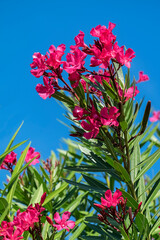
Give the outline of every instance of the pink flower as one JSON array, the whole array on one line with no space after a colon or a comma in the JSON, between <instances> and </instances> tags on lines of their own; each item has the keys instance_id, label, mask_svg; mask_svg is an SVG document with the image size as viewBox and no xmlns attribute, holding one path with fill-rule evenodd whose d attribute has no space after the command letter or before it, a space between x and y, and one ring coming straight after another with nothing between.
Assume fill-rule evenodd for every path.
<instances>
[{"instance_id":1,"label":"pink flower","mask_svg":"<svg viewBox=\"0 0 160 240\"><path fill-rule=\"evenodd\" d=\"M59 213L57 211L54 215L54 219L56 223L57 224L53 224L54 227L58 230L66 229L68 232L71 228L72 230L75 226L75 222L71 220L67 220L70 218L71 213L67 211L63 213L62 218L61 220Z\"/></svg>"},{"instance_id":2,"label":"pink flower","mask_svg":"<svg viewBox=\"0 0 160 240\"><path fill-rule=\"evenodd\" d=\"M131 64L130 63L135 56L135 52L130 48L127 49L124 55L124 52L123 47L121 47L122 51L119 51L116 57L116 59L121 65L125 65L126 67L130 68Z\"/></svg>"},{"instance_id":3,"label":"pink flower","mask_svg":"<svg viewBox=\"0 0 160 240\"><path fill-rule=\"evenodd\" d=\"M7 154L2 163L0 167L0 169L10 170L8 171L12 172L13 165L16 165L17 161L17 153L16 155L13 151L9 154Z\"/></svg>"},{"instance_id":4,"label":"pink flower","mask_svg":"<svg viewBox=\"0 0 160 240\"><path fill-rule=\"evenodd\" d=\"M153 111L153 115L152 118L151 116L149 120L152 122L155 122L160 120L160 111Z\"/></svg>"},{"instance_id":5,"label":"pink flower","mask_svg":"<svg viewBox=\"0 0 160 240\"><path fill-rule=\"evenodd\" d=\"M101 205L99 204L93 204L96 206L100 208L105 209L105 207L106 207L110 208L111 206L116 207L120 202L121 201L125 200L123 199L124 198L120 196L122 196L122 192L121 192L117 189L113 195L112 197L112 193L111 190L107 190L105 193L105 200L102 196L101 199Z\"/></svg>"},{"instance_id":6,"label":"pink flower","mask_svg":"<svg viewBox=\"0 0 160 240\"><path fill-rule=\"evenodd\" d=\"M36 89L36 90L43 99L46 99L47 97L51 98L52 94L56 93L55 92L55 90L52 84L53 84L53 80L49 79L48 77L44 76L43 79L44 85L40 84L37 84Z\"/></svg>"},{"instance_id":7,"label":"pink flower","mask_svg":"<svg viewBox=\"0 0 160 240\"><path fill-rule=\"evenodd\" d=\"M71 82L71 86L74 88L76 88L78 85L81 78L81 75L77 72L76 71L74 72L68 75L70 76L68 78Z\"/></svg>"},{"instance_id":8,"label":"pink flower","mask_svg":"<svg viewBox=\"0 0 160 240\"><path fill-rule=\"evenodd\" d=\"M144 74L143 71L140 71L139 74L139 79L136 83L144 82L145 81L149 80L149 79L148 75Z\"/></svg>"},{"instance_id":9,"label":"pink flower","mask_svg":"<svg viewBox=\"0 0 160 240\"><path fill-rule=\"evenodd\" d=\"M135 97L139 92L139 89L138 91L137 86L133 86L128 89L126 90L125 91L124 97L126 98L126 102L127 101L131 98Z\"/></svg>"},{"instance_id":10,"label":"pink flower","mask_svg":"<svg viewBox=\"0 0 160 240\"><path fill-rule=\"evenodd\" d=\"M83 52L79 49L77 49L79 48L75 49L73 53L68 53L66 57L67 61L63 63L63 67L66 72L70 74L71 74L77 71L78 70L80 70L84 68L85 61L83 60L86 58L87 54Z\"/></svg>"},{"instance_id":11,"label":"pink flower","mask_svg":"<svg viewBox=\"0 0 160 240\"><path fill-rule=\"evenodd\" d=\"M21 228L16 228L15 230L13 222L10 222L2 221L0 229L0 236L4 237L3 238L3 240L18 240L23 239L22 234L23 232Z\"/></svg>"},{"instance_id":12,"label":"pink flower","mask_svg":"<svg viewBox=\"0 0 160 240\"><path fill-rule=\"evenodd\" d=\"M89 132L85 132L83 136L87 139L95 138L99 132L99 129L101 125L100 122L95 120L95 119L88 116L86 119L88 122L84 121L81 122L81 126L87 131Z\"/></svg>"},{"instance_id":13,"label":"pink flower","mask_svg":"<svg viewBox=\"0 0 160 240\"><path fill-rule=\"evenodd\" d=\"M56 69L60 66L61 62L62 64L61 59L64 54L64 52L66 48L64 44L62 44L58 46L57 49L56 49L54 45L52 45L50 46L49 51L50 52L49 57L46 62L47 64L48 65L54 68L55 69Z\"/></svg>"},{"instance_id":14,"label":"pink flower","mask_svg":"<svg viewBox=\"0 0 160 240\"><path fill-rule=\"evenodd\" d=\"M30 64L31 68L35 68L37 69L32 69L31 72L34 76L38 78L43 75L43 73L49 68L45 65L47 64L45 62L47 58L46 54L45 56L41 54L38 52L39 53L34 53L33 56L33 62L34 63Z\"/></svg>"},{"instance_id":15,"label":"pink flower","mask_svg":"<svg viewBox=\"0 0 160 240\"><path fill-rule=\"evenodd\" d=\"M117 119L120 114L119 112L118 114L118 109L115 107L111 107L108 109L107 107L103 107L105 108L102 108L100 113L101 117L101 121L103 125L107 125L112 126L112 125L117 126L119 125L119 121L118 123Z\"/></svg>"},{"instance_id":16,"label":"pink flower","mask_svg":"<svg viewBox=\"0 0 160 240\"><path fill-rule=\"evenodd\" d=\"M40 162L39 161L38 159L40 158L40 153L39 152L35 152L35 148L31 147L30 147L26 155L25 160L27 163L32 159L35 157L37 157L28 165L34 165Z\"/></svg>"},{"instance_id":17,"label":"pink flower","mask_svg":"<svg viewBox=\"0 0 160 240\"><path fill-rule=\"evenodd\" d=\"M83 118L84 114L87 114L89 112L85 110L85 109L78 106L75 106L74 110L73 111L73 115L75 118L75 120L81 120Z\"/></svg>"},{"instance_id":18,"label":"pink flower","mask_svg":"<svg viewBox=\"0 0 160 240\"><path fill-rule=\"evenodd\" d=\"M81 30L80 33L74 38L76 45L77 46L70 46L70 49L74 51L75 49L79 47L83 47L84 48L88 46L84 43L84 34Z\"/></svg>"}]
</instances>

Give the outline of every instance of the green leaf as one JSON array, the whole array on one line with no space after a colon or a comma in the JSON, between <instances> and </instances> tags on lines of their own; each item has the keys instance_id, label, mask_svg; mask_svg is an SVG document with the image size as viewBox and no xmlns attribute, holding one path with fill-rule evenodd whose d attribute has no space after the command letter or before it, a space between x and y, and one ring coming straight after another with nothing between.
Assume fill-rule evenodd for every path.
<instances>
[{"instance_id":1,"label":"green leaf","mask_svg":"<svg viewBox=\"0 0 160 240\"><path fill-rule=\"evenodd\" d=\"M142 237L141 239L146 240L149 235L149 225L147 219L144 215L139 212L136 217L135 222L137 226L140 233L141 238Z\"/></svg>"},{"instance_id":2,"label":"green leaf","mask_svg":"<svg viewBox=\"0 0 160 240\"><path fill-rule=\"evenodd\" d=\"M122 67L119 68L119 64L115 62L113 64L115 71L117 71L118 80L120 80L120 83L123 88L124 88L124 77L122 69Z\"/></svg>"},{"instance_id":3,"label":"green leaf","mask_svg":"<svg viewBox=\"0 0 160 240\"><path fill-rule=\"evenodd\" d=\"M145 164L145 165L138 174L136 178L135 177L135 182L150 169L159 158L160 156L160 149L157 150L157 151L150 156L145 160L136 166L136 167L140 167L140 166Z\"/></svg>"},{"instance_id":4,"label":"green leaf","mask_svg":"<svg viewBox=\"0 0 160 240\"><path fill-rule=\"evenodd\" d=\"M3 189L2 195L4 195L7 189L10 188L11 188L11 187L15 181L22 171L24 171L30 164L30 162L31 164L33 160L37 158L38 155L36 156L27 163L26 162L25 166L20 169L14 176L14 177L11 178L8 184L8 186L7 184L4 190Z\"/></svg>"},{"instance_id":5,"label":"green leaf","mask_svg":"<svg viewBox=\"0 0 160 240\"><path fill-rule=\"evenodd\" d=\"M11 182L12 180L17 174L20 170L23 164L28 150L30 146L30 142L23 152L20 157L18 161L12 174L12 176L10 180ZM7 200L9 205L9 209L10 209L12 202L12 201L16 187L18 180L18 178L19 174L16 178L16 179L13 185L8 189L8 193L6 198Z\"/></svg>"},{"instance_id":6,"label":"green leaf","mask_svg":"<svg viewBox=\"0 0 160 240\"><path fill-rule=\"evenodd\" d=\"M106 172L110 173L114 172L116 173L114 169L111 169L111 167L107 168L109 169L105 168L104 168L96 166L84 165L82 165L78 166L68 166L64 168L72 171L81 172Z\"/></svg>"},{"instance_id":7,"label":"green leaf","mask_svg":"<svg viewBox=\"0 0 160 240\"><path fill-rule=\"evenodd\" d=\"M149 181L150 182L146 185L145 189L145 192L152 187L152 185L160 179L160 170L154 177L153 179Z\"/></svg>"},{"instance_id":8,"label":"green leaf","mask_svg":"<svg viewBox=\"0 0 160 240\"><path fill-rule=\"evenodd\" d=\"M128 207L132 207L133 210L136 210L138 207L138 203L136 201L129 193L125 192L125 190L121 188L120 187L120 191L121 191L124 198L127 198L127 205Z\"/></svg>"},{"instance_id":9,"label":"green leaf","mask_svg":"<svg viewBox=\"0 0 160 240\"><path fill-rule=\"evenodd\" d=\"M31 204L40 203L41 197L43 194L43 186L42 183L39 187L34 193L30 201L30 202L29 206Z\"/></svg>"},{"instance_id":10,"label":"green leaf","mask_svg":"<svg viewBox=\"0 0 160 240\"><path fill-rule=\"evenodd\" d=\"M82 190L91 192L92 191L98 192L102 194L105 193L106 190L102 189L104 188L92 186L80 183L75 182L70 180L64 179L68 184L70 184L75 185L73 186L80 188L78 189L82 189Z\"/></svg>"},{"instance_id":11,"label":"green leaf","mask_svg":"<svg viewBox=\"0 0 160 240\"><path fill-rule=\"evenodd\" d=\"M67 211L72 212L78 207L83 199L88 193L89 192L84 192L86 193L81 193L76 199L69 204L66 204L68 205L64 208L63 212Z\"/></svg>"},{"instance_id":12,"label":"green leaf","mask_svg":"<svg viewBox=\"0 0 160 240\"><path fill-rule=\"evenodd\" d=\"M146 106L146 107L142 121L141 126L140 133L143 133L145 130L147 126L149 116L151 107L151 101L148 101L147 105Z\"/></svg>"},{"instance_id":13,"label":"green leaf","mask_svg":"<svg viewBox=\"0 0 160 240\"><path fill-rule=\"evenodd\" d=\"M124 240L130 240L127 234L123 228L121 227L119 227Z\"/></svg>"},{"instance_id":14,"label":"green leaf","mask_svg":"<svg viewBox=\"0 0 160 240\"><path fill-rule=\"evenodd\" d=\"M19 131L23 124L23 121L21 124L11 139L6 149L5 148L5 152L9 150L15 139Z\"/></svg>"},{"instance_id":15,"label":"green leaf","mask_svg":"<svg viewBox=\"0 0 160 240\"><path fill-rule=\"evenodd\" d=\"M110 99L116 100L117 98L117 94L116 93L111 87L106 80L103 80L103 85L105 89L108 96L112 98Z\"/></svg>"},{"instance_id":16,"label":"green leaf","mask_svg":"<svg viewBox=\"0 0 160 240\"><path fill-rule=\"evenodd\" d=\"M153 234L156 229L160 226L160 216L159 216L153 225L151 230L150 233L151 234Z\"/></svg>"},{"instance_id":17,"label":"green leaf","mask_svg":"<svg viewBox=\"0 0 160 240\"><path fill-rule=\"evenodd\" d=\"M102 129L100 129L100 133L102 134L104 141L109 152L110 154L111 152L111 154L115 160L117 160L117 156L115 152L115 150L113 146L113 144L110 140L106 135Z\"/></svg>"},{"instance_id":18,"label":"green leaf","mask_svg":"<svg viewBox=\"0 0 160 240\"><path fill-rule=\"evenodd\" d=\"M49 202L60 193L65 189L66 189L66 188L68 185L68 183L62 183L60 187L49 194L46 198L43 204L43 206L47 204ZM75 173L73 172L71 172L67 178L68 180L72 178L73 177Z\"/></svg>"},{"instance_id":19,"label":"green leaf","mask_svg":"<svg viewBox=\"0 0 160 240\"><path fill-rule=\"evenodd\" d=\"M124 181L124 182L128 184L128 186L131 186L132 184L130 176L126 170L121 164L116 161L115 160L114 165L115 169L119 172L120 176Z\"/></svg>"},{"instance_id":20,"label":"green leaf","mask_svg":"<svg viewBox=\"0 0 160 240\"><path fill-rule=\"evenodd\" d=\"M148 205L149 207L149 205L152 201L156 195L160 188L160 179L158 179L152 188L147 198L143 208L143 212L147 207Z\"/></svg>"},{"instance_id":21,"label":"green leaf","mask_svg":"<svg viewBox=\"0 0 160 240\"><path fill-rule=\"evenodd\" d=\"M104 92L104 90L101 84L97 81L96 80L95 78L95 82L97 83L94 83L85 77L86 76L81 75L82 79L91 86L98 90L102 92Z\"/></svg>"},{"instance_id":22,"label":"green leaf","mask_svg":"<svg viewBox=\"0 0 160 240\"><path fill-rule=\"evenodd\" d=\"M66 103L70 106L74 106L75 104L71 97L66 96L65 94L57 91L51 96L54 98L62 102Z\"/></svg>"},{"instance_id":23,"label":"green leaf","mask_svg":"<svg viewBox=\"0 0 160 240\"><path fill-rule=\"evenodd\" d=\"M3 213L6 208L8 207L8 203L6 199L1 197L0 198L0 213Z\"/></svg>"},{"instance_id":24,"label":"green leaf","mask_svg":"<svg viewBox=\"0 0 160 240\"><path fill-rule=\"evenodd\" d=\"M139 168L135 167L139 164L141 156L140 151L139 142L139 138L138 136L134 143L133 150L130 157L130 166L131 170L130 172L132 181L134 181L137 175Z\"/></svg>"}]
</instances>

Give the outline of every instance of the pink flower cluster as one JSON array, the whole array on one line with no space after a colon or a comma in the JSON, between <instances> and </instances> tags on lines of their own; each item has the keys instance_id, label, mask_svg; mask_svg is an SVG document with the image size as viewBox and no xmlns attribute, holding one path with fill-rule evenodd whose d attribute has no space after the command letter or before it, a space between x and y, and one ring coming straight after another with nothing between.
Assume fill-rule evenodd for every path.
<instances>
[{"instance_id":1,"label":"pink flower cluster","mask_svg":"<svg viewBox=\"0 0 160 240\"><path fill-rule=\"evenodd\" d=\"M46 209L42 207L42 205L46 197L46 193L44 193L41 198L41 200L40 204L36 203L34 207L31 205L27 207L26 211L22 212L21 213L19 209L17 212L17 214L14 218L12 222L8 222L4 221L1 223L0 232L0 236L4 237L3 238L3 240L16 240L23 239L23 235L22 237L23 232L28 231L34 231L36 227L35 224L39 222L41 217L42 217L41 212L45 210Z\"/></svg>"},{"instance_id":2,"label":"pink flower cluster","mask_svg":"<svg viewBox=\"0 0 160 240\"><path fill-rule=\"evenodd\" d=\"M121 192L117 189L113 195L112 197L112 194L111 190L107 190L105 193L105 200L102 196L101 199L101 204L93 204L96 206L102 209L110 208L112 205L112 207L116 207L120 202L120 201L124 201L124 198L122 196L122 192Z\"/></svg>"},{"instance_id":3,"label":"pink flower cluster","mask_svg":"<svg viewBox=\"0 0 160 240\"><path fill-rule=\"evenodd\" d=\"M113 195L112 194L111 190L107 190L105 193L105 200L102 196L101 199L101 204L93 204L97 207L101 209L100 212L99 216L98 214L98 219L105 224L108 225L119 232L120 232L119 228L112 224L110 220L111 219L117 222L118 224L123 225L124 229L127 234L134 221L137 214L140 210L140 208L142 204L142 202L140 202L137 208L133 211L132 212L132 207L126 207L127 201L127 197L124 201L124 199L122 196L122 192L121 192L117 189ZM129 227L128 225L126 226L125 220L127 217L130 222Z\"/></svg>"},{"instance_id":4,"label":"pink flower cluster","mask_svg":"<svg viewBox=\"0 0 160 240\"><path fill-rule=\"evenodd\" d=\"M88 132L85 132L83 136L87 139L95 138L99 132L99 128L104 125L109 126L118 126L119 124L117 120L117 119L120 114L118 111L119 110L115 107L111 107L109 108L105 107L101 109L100 113L98 113L94 106L92 101L90 99L92 106L91 108L87 110L78 106L75 107L73 111L73 115L75 118L75 120L82 120L81 123L82 128Z\"/></svg>"},{"instance_id":5,"label":"pink flower cluster","mask_svg":"<svg viewBox=\"0 0 160 240\"><path fill-rule=\"evenodd\" d=\"M82 81L81 74L87 72L91 73L84 76L88 77L92 82L95 79L100 82L102 82L102 75L105 80L105 76L110 78L110 72L108 71L112 66L111 62L113 63L115 62L122 66L124 65L130 68L131 62L135 55L134 51L130 48L124 51L124 46L119 47L117 42L116 37L112 32L115 26L116 25L110 22L108 28L104 26L99 25L91 30L90 34L98 39L94 40L94 44L88 46L84 41L84 33L81 31L75 38L75 45L70 46L70 52L66 56L66 61L62 61L62 57L66 48L64 44L59 45L57 49L52 45L50 46L49 51L44 56L40 53L34 53L33 58L33 63L30 65L32 69L31 72L34 76L38 78L43 76L43 81L44 85L40 84L36 85L36 89L40 96L44 99L53 95L55 91L60 90L65 90L71 92L71 90L64 80L62 76L62 71L65 70L69 75L68 79L69 79L73 88L77 87L81 79L82 85L86 85L83 79ZM85 68L85 59L87 56L91 56L90 61L90 66L95 67L99 66L101 69L97 73L89 71ZM64 87L60 87L58 84L58 78L66 85Z\"/></svg>"},{"instance_id":6,"label":"pink flower cluster","mask_svg":"<svg viewBox=\"0 0 160 240\"><path fill-rule=\"evenodd\" d=\"M13 170L13 166L16 165L17 161L17 154L12 151L10 154L7 154L2 163L0 166L0 169L10 170L8 171L12 172Z\"/></svg>"},{"instance_id":7,"label":"pink flower cluster","mask_svg":"<svg viewBox=\"0 0 160 240\"><path fill-rule=\"evenodd\" d=\"M67 220L70 218L71 213L67 211L63 213L62 218L62 220L58 212L57 211L54 215L54 220L56 223L55 225L52 220L47 216L46 218L49 223L57 230L60 231L58 230L66 229L68 232L71 228L72 230L75 226L75 222L71 220Z\"/></svg>"}]
</instances>

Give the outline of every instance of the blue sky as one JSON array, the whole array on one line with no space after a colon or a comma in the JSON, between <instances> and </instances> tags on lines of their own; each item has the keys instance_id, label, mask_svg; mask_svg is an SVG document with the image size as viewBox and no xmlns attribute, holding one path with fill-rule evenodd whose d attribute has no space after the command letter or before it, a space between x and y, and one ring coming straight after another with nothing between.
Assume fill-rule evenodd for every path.
<instances>
[{"instance_id":1,"label":"blue sky","mask_svg":"<svg viewBox=\"0 0 160 240\"><path fill-rule=\"evenodd\" d=\"M86 44L91 39L89 35L91 28L100 24L108 26L109 21L117 24L114 32L120 45L124 45L128 48L130 47L136 52L136 56L131 66L131 72L138 80L138 72L142 70L151 77L149 82L139 84L140 95L138 98L145 96L146 101L150 99L155 110L160 110L159 93L160 82L159 63L160 50L159 46L160 30L160 17L159 13L160 7L160 3L158 0L152 1L117 1L100 0L99 2L94 0L69 1L45 0L22 0L24 1L16 0L0 0L0 24L1 28L0 49L1 56L0 61L1 84L0 105L0 111L1 115L0 122L0 151L2 153L14 132L24 119L24 123L16 142L26 139L31 139L33 147L40 151L43 159L45 159L50 155L50 151L59 148L63 145L62 141L62 137L69 138L69 133L67 128L57 121L57 119L66 120L63 116L64 110L52 99L44 100L40 98L35 90L36 84L41 81L30 74L30 64L32 61L32 56L34 52L46 53L51 44L57 46L62 43L66 44L68 51L70 45L74 43L74 38L79 32L79 30L84 31Z\"/></svg>"}]
</instances>

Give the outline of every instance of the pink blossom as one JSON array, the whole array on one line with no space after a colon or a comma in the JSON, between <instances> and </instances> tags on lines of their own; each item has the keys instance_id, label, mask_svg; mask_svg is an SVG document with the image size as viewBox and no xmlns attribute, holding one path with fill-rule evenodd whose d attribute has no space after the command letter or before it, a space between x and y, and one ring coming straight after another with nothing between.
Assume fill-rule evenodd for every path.
<instances>
[{"instance_id":1,"label":"pink blossom","mask_svg":"<svg viewBox=\"0 0 160 240\"><path fill-rule=\"evenodd\" d=\"M94 119L88 116L86 119L88 122L84 121L81 122L81 126L87 131L89 132L85 132L83 136L87 139L95 138L99 132L99 129L101 125L99 121L97 121Z\"/></svg>"},{"instance_id":2,"label":"pink blossom","mask_svg":"<svg viewBox=\"0 0 160 240\"><path fill-rule=\"evenodd\" d=\"M153 115L152 118L151 116L149 120L152 122L155 122L160 120L160 111L153 111Z\"/></svg>"},{"instance_id":3,"label":"pink blossom","mask_svg":"<svg viewBox=\"0 0 160 240\"><path fill-rule=\"evenodd\" d=\"M101 121L103 125L107 125L112 126L112 125L117 126L119 125L119 121L118 123L117 119L120 114L119 112L118 114L118 109L115 107L111 107L108 109L107 107L103 107L105 108L102 108L100 113L101 117Z\"/></svg>"},{"instance_id":4,"label":"pink blossom","mask_svg":"<svg viewBox=\"0 0 160 240\"><path fill-rule=\"evenodd\" d=\"M51 97L55 92L55 90L52 84L53 84L53 80L49 79L48 77L44 76L43 79L44 85L40 84L37 84L36 89L36 90L43 99L46 99L47 97L51 98Z\"/></svg>"},{"instance_id":5,"label":"pink blossom","mask_svg":"<svg viewBox=\"0 0 160 240\"><path fill-rule=\"evenodd\" d=\"M135 99L132 97L134 97L139 93L139 89L138 91L137 86L133 86L129 88L130 89L125 90L124 98L125 96L126 100L127 101L131 98Z\"/></svg>"},{"instance_id":6,"label":"pink blossom","mask_svg":"<svg viewBox=\"0 0 160 240\"><path fill-rule=\"evenodd\" d=\"M78 106L75 106L74 110L73 111L73 115L75 118L75 120L81 120L84 116L84 115L89 113L89 112L85 110L85 109Z\"/></svg>"},{"instance_id":7,"label":"pink blossom","mask_svg":"<svg viewBox=\"0 0 160 240\"><path fill-rule=\"evenodd\" d=\"M70 49L74 51L75 49L79 47L83 47L84 48L88 46L84 43L84 34L81 30L80 33L74 38L76 45L77 46L70 46Z\"/></svg>"},{"instance_id":8,"label":"pink blossom","mask_svg":"<svg viewBox=\"0 0 160 240\"><path fill-rule=\"evenodd\" d=\"M105 209L105 207L109 207L108 208L112 206L115 207L121 202L119 201L123 201L124 200L122 196L121 198L122 194L122 192L121 192L117 189L113 195L112 197L112 193L111 190L107 190L105 193L105 200L102 196L101 199L101 204L93 204L96 206L100 208Z\"/></svg>"},{"instance_id":9,"label":"pink blossom","mask_svg":"<svg viewBox=\"0 0 160 240\"><path fill-rule=\"evenodd\" d=\"M63 213L62 218L61 220L59 213L57 211L54 215L54 219L56 223L57 224L53 224L54 227L58 230L66 229L68 232L71 228L72 230L75 226L75 222L71 220L67 220L70 218L71 213L67 211Z\"/></svg>"},{"instance_id":10,"label":"pink blossom","mask_svg":"<svg viewBox=\"0 0 160 240\"><path fill-rule=\"evenodd\" d=\"M31 147L30 147L26 155L25 160L27 163L32 159L35 157L37 157L28 165L34 165L40 162L39 161L38 159L40 158L40 153L39 152L35 152L35 148Z\"/></svg>"},{"instance_id":11,"label":"pink blossom","mask_svg":"<svg viewBox=\"0 0 160 240\"><path fill-rule=\"evenodd\" d=\"M64 52L66 48L64 44L62 44L58 46L57 49L56 49L54 45L52 45L50 46L49 51L50 52L49 57L46 62L47 64L48 65L54 68L55 69L56 69L60 66L61 62L62 64L61 59L64 54Z\"/></svg>"},{"instance_id":12,"label":"pink blossom","mask_svg":"<svg viewBox=\"0 0 160 240\"><path fill-rule=\"evenodd\" d=\"M148 75L144 74L143 70L142 72L141 70L139 73L139 79L136 83L144 82L145 81L149 80L149 79Z\"/></svg>"},{"instance_id":13,"label":"pink blossom","mask_svg":"<svg viewBox=\"0 0 160 240\"><path fill-rule=\"evenodd\" d=\"M95 37L99 37L100 41L104 44L107 44L112 41L116 39L116 36L113 35L112 31L116 25L113 23L109 22L109 26L107 30L106 26L104 26L98 25L97 27L93 28L92 29L90 32L91 35Z\"/></svg>"},{"instance_id":14,"label":"pink blossom","mask_svg":"<svg viewBox=\"0 0 160 240\"><path fill-rule=\"evenodd\" d=\"M23 233L22 229L18 227L19 228L14 228L14 224L15 223L11 222L2 221L0 229L0 236L4 237L3 238L3 240L18 240L23 239L22 234Z\"/></svg>"},{"instance_id":15,"label":"pink blossom","mask_svg":"<svg viewBox=\"0 0 160 240\"><path fill-rule=\"evenodd\" d=\"M124 65L129 68L130 68L131 64L130 63L135 56L135 52L130 48L127 49L124 55L124 52L123 47L121 47L121 49L116 56L116 60L122 65Z\"/></svg>"},{"instance_id":16,"label":"pink blossom","mask_svg":"<svg viewBox=\"0 0 160 240\"><path fill-rule=\"evenodd\" d=\"M77 72L76 71L74 72L68 75L70 76L68 78L71 82L71 86L74 88L76 88L78 85L81 78L81 75Z\"/></svg>"},{"instance_id":17,"label":"pink blossom","mask_svg":"<svg viewBox=\"0 0 160 240\"><path fill-rule=\"evenodd\" d=\"M78 48L74 50L73 53L68 53L66 57L67 61L63 63L63 66L64 70L70 74L74 73L75 71L80 70L84 68L85 61L83 60L86 58L87 54L83 52L79 49Z\"/></svg>"},{"instance_id":18,"label":"pink blossom","mask_svg":"<svg viewBox=\"0 0 160 240\"><path fill-rule=\"evenodd\" d=\"M3 169L8 170L12 172L13 165L16 165L17 161L17 153L16 155L13 151L9 154L7 154L2 163L0 167L0 169Z\"/></svg>"},{"instance_id":19,"label":"pink blossom","mask_svg":"<svg viewBox=\"0 0 160 240\"><path fill-rule=\"evenodd\" d=\"M38 52L39 53L34 53L33 56L33 62L34 63L30 64L31 68L35 68L37 69L32 69L31 72L34 76L38 78L43 75L43 73L49 68L45 65L47 64L45 62L47 58L46 54L45 56L41 54Z\"/></svg>"}]
</instances>

